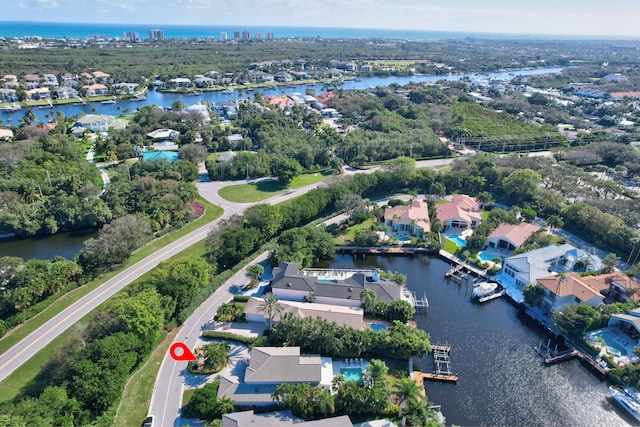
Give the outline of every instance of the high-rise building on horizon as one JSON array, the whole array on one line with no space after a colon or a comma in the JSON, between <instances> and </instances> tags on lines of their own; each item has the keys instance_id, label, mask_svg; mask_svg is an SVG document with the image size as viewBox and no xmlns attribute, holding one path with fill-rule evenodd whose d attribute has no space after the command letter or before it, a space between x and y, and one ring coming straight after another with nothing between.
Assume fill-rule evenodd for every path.
<instances>
[{"instance_id":1,"label":"high-rise building on horizon","mask_svg":"<svg viewBox=\"0 0 640 427\"><path fill-rule=\"evenodd\" d=\"M239 30L235 30L234 33L234 39L240 39L241 33Z\"/></svg>"},{"instance_id":2,"label":"high-rise building on horizon","mask_svg":"<svg viewBox=\"0 0 640 427\"><path fill-rule=\"evenodd\" d=\"M267 40L273 40L273 32L267 32Z\"/></svg>"},{"instance_id":3,"label":"high-rise building on horizon","mask_svg":"<svg viewBox=\"0 0 640 427\"><path fill-rule=\"evenodd\" d=\"M159 29L152 29L150 30L149 31L149 39L152 40L164 40L164 31Z\"/></svg>"},{"instance_id":4,"label":"high-rise building on horizon","mask_svg":"<svg viewBox=\"0 0 640 427\"><path fill-rule=\"evenodd\" d=\"M227 32L221 32L220 35L220 40L222 41L226 41L227 39Z\"/></svg>"},{"instance_id":5,"label":"high-rise building on horizon","mask_svg":"<svg viewBox=\"0 0 640 427\"><path fill-rule=\"evenodd\" d=\"M255 39L258 40L262 40L263 38L263 33L259 32L256 32L255 35Z\"/></svg>"},{"instance_id":6,"label":"high-rise building on horizon","mask_svg":"<svg viewBox=\"0 0 640 427\"><path fill-rule=\"evenodd\" d=\"M140 40L140 37L138 32L130 31L125 31L123 37L125 40L132 41Z\"/></svg>"},{"instance_id":7,"label":"high-rise building on horizon","mask_svg":"<svg viewBox=\"0 0 640 427\"><path fill-rule=\"evenodd\" d=\"M245 40L245 41L250 39L250 35L249 31L245 30L242 33L242 39Z\"/></svg>"}]
</instances>

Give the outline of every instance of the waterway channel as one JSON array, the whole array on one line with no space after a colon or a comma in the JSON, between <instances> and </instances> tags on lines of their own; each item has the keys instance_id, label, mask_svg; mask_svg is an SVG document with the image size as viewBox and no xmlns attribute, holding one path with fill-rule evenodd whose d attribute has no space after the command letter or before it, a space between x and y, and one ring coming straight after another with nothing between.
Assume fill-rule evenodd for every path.
<instances>
[{"instance_id":1,"label":"waterway channel","mask_svg":"<svg viewBox=\"0 0 640 427\"><path fill-rule=\"evenodd\" d=\"M84 241L89 238L97 236L97 231L93 230L84 231L61 233L45 237L36 237L16 240L4 239L0 240L0 257L7 256L19 257L25 260L34 259L41 259L50 260L57 256L61 256L71 260L84 246Z\"/></svg>"},{"instance_id":2,"label":"waterway channel","mask_svg":"<svg viewBox=\"0 0 640 427\"><path fill-rule=\"evenodd\" d=\"M116 116L124 114L125 110L133 111L146 105L154 104L161 107L168 107L177 100L189 105L195 104L201 101L212 103L227 101L243 97L252 96L253 91L239 89L233 93L224 93L220 91L212 91L204 92L194 95L164 93L153 90L149 91L145 100L133 102L129 101L119 101L115 104L89 103L85 105L63 105L50 108L32 108L38 121L47 122L49 118L55 117L57 111L61 112L67 117L83 113L90 114L95 110L100 114L107 114ZM411 82L434 82L440 80L456 81L466 77L471 78L478 77L504 79L512 79L517 75L524 76L560 72L563 68L545 68L541 69L521 70L509 72L497 72L480 75L474 74L454 74L441 76L423 75L417 75L406 77L395 77L397 76L363 78L355 80L347 80L341 85L341 89L366 89L371 87L386 86L393 84L405 85ZM258 88L254 90L266 96L289 94L297 92L304 93L309 90L319 93L324 92L325 83L312 84L281 86ZM27 111L23 109L12 113L6 112L0 113L0 117L8 124L17 124Z\"/></svg>"},{"instance_id":3,"label":"waterway channel","mask_svg":"<svg viewBox=\"0 0 640 427\"><path fill-rule=\"evenodd\" d=\"M442 279L449 265L435 256L369 256L364 260L355 260L349 255L339 255L332 261L323 263L321 267L346 268L378 268L402 272L407 275L407 287L419 297L426 293L430 306L426 312L416 316L418 327L429 333L433 344L451 344L451 368L460 378L458 385L425 382L427 396L430 401L441 405L448 424L496 426L621 426L632 425L633 420L608 397L607 382L602 382L575 360L546 368L533 348L542 339L548 339L544 333L504 297L484 304L473 303L470 298L472 285L459 285ZM431 372L433 368L431 355L415 361L415 369Z\"/></svg>"}]
</instances>

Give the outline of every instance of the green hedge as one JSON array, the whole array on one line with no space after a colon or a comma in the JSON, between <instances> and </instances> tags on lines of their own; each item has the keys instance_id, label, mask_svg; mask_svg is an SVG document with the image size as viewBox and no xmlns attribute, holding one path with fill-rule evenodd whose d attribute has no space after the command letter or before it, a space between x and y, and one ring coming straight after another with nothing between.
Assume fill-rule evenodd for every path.
<instances>
[{"instance_id":1,"label":"green hedge","mask_svg":"<svg viewBox=\"0 0 640 427\"><path fill-rule=\"evenodd\" d=\"M251 297L250 295L234 295L233 300L233 301L238 302L248 302Z\"/></svg>"},{"instance_id":2,"label":"green hedge","mask_svg":"<svg viewBox=\"0 0 640 427\"><path fill-rule=\"evenodd\" d=\"M257 338L249 337L228 332L212 331L204 331L202 334L203 337L211 339L220 339L236 341L244 344L249 345L253 344Z\"/></svg>"}]
</instances>

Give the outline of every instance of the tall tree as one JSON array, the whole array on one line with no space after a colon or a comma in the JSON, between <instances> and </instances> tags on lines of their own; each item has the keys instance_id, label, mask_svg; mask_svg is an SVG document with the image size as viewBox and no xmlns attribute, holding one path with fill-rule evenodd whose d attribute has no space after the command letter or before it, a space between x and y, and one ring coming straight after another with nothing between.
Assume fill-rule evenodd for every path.
<instances>
[{"instance_id":1,"label":"tall tree","mask_svg":"<svg viewBox=\"0 0 640 427\"><path fill-rule=\"evenodd\" d=\"M267 314L269 319L269 332L272 328L272 322L275 314L282 314L284 307L280 304L276 295L270 292L263 296L263 300L258 306L260 311Z\"/></svg>"}]
</instances>

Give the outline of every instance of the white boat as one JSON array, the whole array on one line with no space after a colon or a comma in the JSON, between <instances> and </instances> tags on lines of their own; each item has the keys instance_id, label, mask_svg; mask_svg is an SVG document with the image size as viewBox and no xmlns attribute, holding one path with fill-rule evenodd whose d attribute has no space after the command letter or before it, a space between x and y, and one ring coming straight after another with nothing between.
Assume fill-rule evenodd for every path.
<instances>
[{"instance_id":1,"label":"white boat","mask_svg":"<svg viewBox=\"0 0 640 427\"><path fill-rule=\"evenodd\" d=\"M0 111L13 112L19 111L21 108L21 106L19 105L14 104L10 106L8 106L0 107Z\"/></svg>"},{"instance_id":2,"label":"white boat","mask_svg":"<svg viewBox=\"0 0 640 427\"><path fill-rule=\"evenodd\" d=\"M114 100L106 100L101 102L103 103L101 104L114 104L117 102Z\"/></svg>"},{"instance_id":3,"label":"white boat","mask_svg":"<svg viewBox=\"0 0 640 427\"><path fill-rule=\"evenodd\" d=\"M230 89L225 89L221 92L223 93L230 94L234 93L234 90Z\"/></svg>"},{"instance_id":4,"label":"white boat","mask_svg":"<svg viewBox=\"0 0 640 427\"><path fill-rule=\"evenodd\" d=\"M498 283L488 282L480 282L473 288L472 295L473 298L478 299L489 296L495 293L498 287Z\"/></svg>"},{"instance_id":5,"label":"white boat","mask_svg":"<svg viewBox=\"0 0 640 427\"><path fill-rule=\"evenodd\" d=\"M625 388L618 386L613 386L613 385L609 387L612 396L620 406L628 412L632 416L638 421L640 422L640 401L638 397L637 392L634 388L630 387Z\"/></svg>"}]
</instances>

